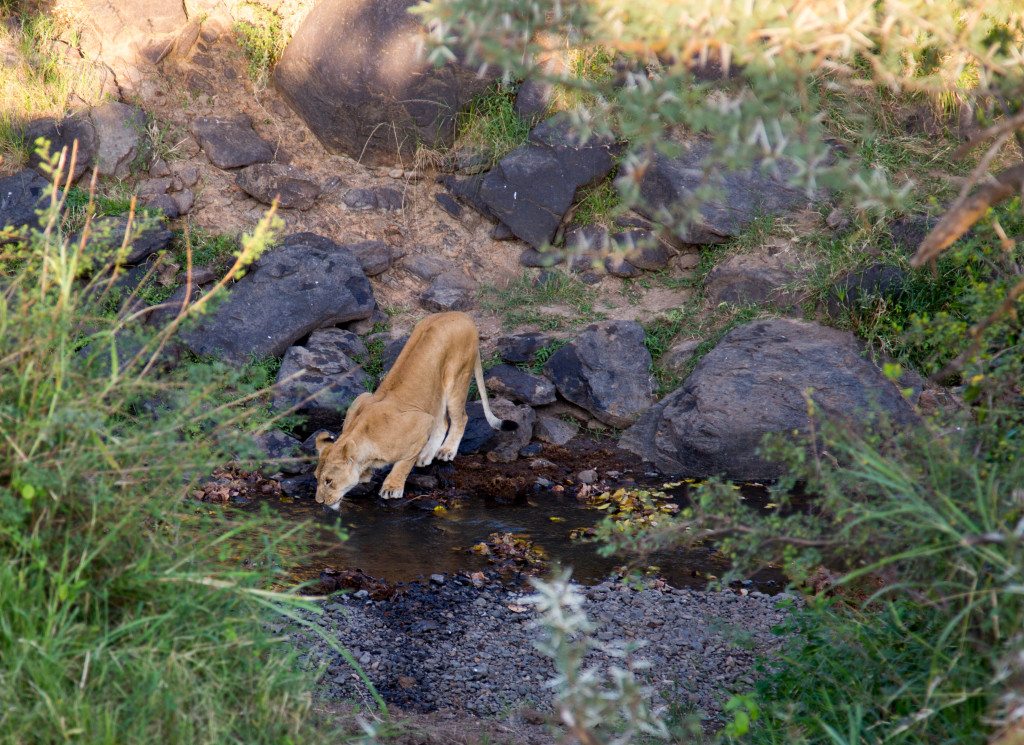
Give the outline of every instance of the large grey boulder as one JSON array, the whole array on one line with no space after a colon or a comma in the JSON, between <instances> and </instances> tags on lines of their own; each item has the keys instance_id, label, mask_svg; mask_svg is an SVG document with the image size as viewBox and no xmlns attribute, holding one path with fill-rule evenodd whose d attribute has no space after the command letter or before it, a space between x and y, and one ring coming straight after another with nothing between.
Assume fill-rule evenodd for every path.
<instances>
[{"instance_id":1,"label":"large grey boulder","mask_svg":"<svg viewBox=\"0 0 1024 745\"><path fill-rule=\"evenodd\" d=\"M475 70L453 63L440 68L433 67L419 51L425 29L408 10L417 0L322 0L313 7L291 39L275 69L274 80L280 93L329 151L344 154L368 164L392 164L412 159L420 142L432 147L453 142L456 116L490 81L477 75Z\"/></svg>"},{"instance_id":2,"label":"large grey boulder","mask_svg":"<svg viewBox=\"0 0 1024 745\"><path fill-rule=\"evenodd\" d=\"M366 318L374 312L375 302L369 281L350 252L327 238L310 233L287 235L282 245L267 252L242 279L233 285L228 296L194 328L183 334L184 341L194 353L214 355L236 363L244 363L249 357L280 356L294 343L317 329Z\"/></svg>"},{"instance_id":3,"label":"large grey boulder","mask_svg":"<svg viewBox=\"0 0 1024 745\"><path fill-rule=\"evenodd\" d=\"M91 169L97 154L97 141L96 132L91 121L85 115L73 114L61 120L43 119L31 122L25 130L25 140L31 149L29 165L45 175L42 170L43 160L36 152L36 142L40 139L50 142L48 151L49 155L57 155L66 147L66 158L61 180L67 179L74 143L78 142L74 162L74 167L70 173L70 182L74 183L84 174Z\"/></svg>"},{"instance_id":4,"label":"large grey boulder","mask_svg":"<svg viewBox=\"0 0 1024 745\"><path fill-rule=\"evenodd\" d=\"M368 389L372 381L359 364L366 357L366 349L359 337L351 332L336 328L315 330L304 345L290 347L282 360L273 397L275 409L279 411L290 410L306 418L305 428L315 430L325 428L336 432L343 423L347 409L356 396Z\"/></svg>"},{"instance_id":5,"label":"large grey boulder","mask_svg":"<svg viewBox=\"0 0 1024 745\"><path fill-rule=\"evenodd\" d=\"M755 320L731 331L702 359L683 385L647 412L620 440L620 446L655 464L666 475L699 478L720 475L733 480L771 480L783 475L782 464L765 461L756 451L767 433L807 432L808 408L805 396L809 391L822 417L862 426L881 414L897 426L909 425L917 419L912 406L864 353L863 345L851 334L814 323L788 319Z\"/></svg>"},{"instance_id":6,"label":"large grey boulder","mask_svg":"<svg viewBox=\"0 0 1024 745\"><path fill-rule=\"evenodd\" d=\"M639 323L632 321L609 321L590 325L571 342L554 353L544 366L545 375L554 382L559 394L567 400L583 408L604 424L620 428L629 426L654 403L654 390L651 372L652 358L644 343L644 329Z\"/></svg>"},{"instance_id":7,"label":"large grey boulder","mask_svg":"<svg viewBox=\"0 0 1024 745\"><path fill-rule=\"evenodd\" d=\"M41 208L41 202L50 183L34 170L25 169L11 176L0 178L0 234L6 228L18 229L38 224L37 210Z\"/></svg>"},{"instance_id":8,"label":"large grey boulder","mask_svg":"<svg viewBox=\"0 0 1024 745\"><path fill-rule=\"evenodd\" d=\"M658 153L644 173L640 186L642 205L639 211L647 217L669 225L675 224L687 211L697 189L706 186L716 187L720 192L714 199L701 201L698 218L678 233L683 242L695 244L713 244L723 242L741 233L758 215L778 215L803 207L810 201L805 193L786 184L785 173L777 175L764 170L757 164L743 170L728 170L710 166L711 142L700 140L689 145L680 157L670 158Z\"/></svg>"},{"instance_id":9,"label":"large grey boulder","mask_svg":"<svg viewBox=\"0 0 1024 745\"><path fill-rule=\"evenodd\" d=\"M515 235L535 248L540 248L550 242L575 198L577 189L596 182L608 175L614 165L611 142L596 138L581 143L563 118L552 118L535 127L530 134L529 143L514 150L506 156L480 182L479 196L489 212L509 228Z\"/></svg>"}]
</instances>

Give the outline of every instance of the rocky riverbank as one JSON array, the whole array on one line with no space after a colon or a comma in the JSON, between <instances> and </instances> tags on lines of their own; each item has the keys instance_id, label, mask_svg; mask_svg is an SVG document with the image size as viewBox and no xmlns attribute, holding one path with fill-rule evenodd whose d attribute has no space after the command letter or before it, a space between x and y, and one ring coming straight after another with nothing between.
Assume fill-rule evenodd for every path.
<instances>
[{"instance_id":1,"label":"rocky riverbank","mask_svg":"<svg viewBox=\"0 0 1024 745\"><path fill-rule=\"evenodd\" d=\"M520 718L535 723L550 717L552 662L534 647L544 631L537 626L538 615L524 598L527 594L478 575L471 577L434 575L427 584L406 584L392 598L374 601L366 591L330 597L320 604L321 613L303 616L316 630L297 624L281 624L274 628L301 648L303 663L324 668L318 687L326 700L355 700L372 707L372 697L351 666L330 647L325 637L349 650L386 701L404 711L424 713L452 710L484 717ZM618 639L645 643L638 655L651 663L647 681L657 693L700 715L707 726L715 726L730 693L748 691L754 683L754 660L777 650L786 641L771 631L786 618L786 608L796 602L791 595L768 595L757 592L708 592L676 589L659 582L654 588L638 590L610 581L581 589L587 599L583 609L598 626L597 641L608 642ZM608 654L594 650L585 664L605 667L614 661Z\"/></svg>"}]
</instances>

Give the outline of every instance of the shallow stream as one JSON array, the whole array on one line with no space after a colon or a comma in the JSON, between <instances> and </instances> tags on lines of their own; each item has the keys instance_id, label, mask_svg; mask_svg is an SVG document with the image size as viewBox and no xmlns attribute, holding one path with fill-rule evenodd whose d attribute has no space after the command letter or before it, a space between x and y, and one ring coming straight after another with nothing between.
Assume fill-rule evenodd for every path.
<instances>
[{"instance_id":1,"label":"shallow stream","mask_svg":"<svg viewBox=\"0 0 1024 745\"><path fill-rule=\"evenodd\" d=\"M301 573L311 578L327 567L334 570L357 569L372 577L392 583L425 579L431 575L481 571L493 568L487 557L470 549L495 533L526 534L552 562L573 567L575 579L588 584L600 582L630 560L629 556L600 557L595 543L569 539L570 530L594 526L605 514L568 496L544 490L508 505L484 498L469 498L443 511L433 510L434 501L426 499L419 506L416 499L398 505L373 499L347 501L339 515L310 500L270 500L273 506L290 519L313 521L325 525L344 525L349 540L341 543L325 530L317 564ZM642 566L657 566L656 575L677 587L703 587L727 568L727 559L710 547L693 550L677 550L649 556ZM743 584L764 592L780 592L786 584L781 574L768 569ZM755 503L765 495L756 487L744 487L743 494Z\"/></svg>"}]
</instances>

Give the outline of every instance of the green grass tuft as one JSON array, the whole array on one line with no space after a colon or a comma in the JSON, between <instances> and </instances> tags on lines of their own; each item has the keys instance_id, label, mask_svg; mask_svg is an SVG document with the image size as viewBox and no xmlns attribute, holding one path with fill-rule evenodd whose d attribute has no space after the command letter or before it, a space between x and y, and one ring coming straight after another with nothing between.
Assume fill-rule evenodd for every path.
<instances>
[{"instance_id":1,"label":"green grass tuft","mask_svg":"<svg viewBox=\"0 0 1024 745\"><path fill-rule=\"evenodd\" d=\"M282 54L287 42L283 29L281 17L267 8L257 3L244 3L244 7L251 20L238 20L233 27L237 40L247 59L247 73L257 88L263 88L268 84L271 72Z\"/></svg>"},{"instance_id":2,"label":"green grass tuft","mask_svg":"<svg viewBox=\"0 0 1024 745\"><path fill-rule=\"evenodd\" d=\"M485 157L492 166L508 153L526 142L529 134L529 124L520 118L514 109L515 93L511 88L498 84L474 98L466 112L459 117L458 132L456 147L478 153Z\"/></svg>"},{"instance_id":3,"label":"green grass tuft","mask_svg":"<svg viewBox=\"0 0 1024 745\"><path fill-rule=\"evenodd\" d=\"M611 227L614 219L622 214L624 207L621 197L614 183L614 175L597 184L584 190L573 215L573 222L580 225L587 225L596 224Z\"/></svg>"},{"instance_id":4,"label":"green grass tuft","mask_svg":"<svg viewBox=\"0 0 1024 745\"><path fill-rule=\"evenodd\" d=\"M489 286L483 288L481 304L484 309L502 316L505 327L513 328L525 325L534 325L546 331L577 327L603 319L605 315L594 308L595 297L592 290L581 281L564 272L554 271L547 274L548 280L540 284L526 272L504 288ZM544 310L544 306L567 306L573 315L561 315Z\"/></svg>"}]
</instances>

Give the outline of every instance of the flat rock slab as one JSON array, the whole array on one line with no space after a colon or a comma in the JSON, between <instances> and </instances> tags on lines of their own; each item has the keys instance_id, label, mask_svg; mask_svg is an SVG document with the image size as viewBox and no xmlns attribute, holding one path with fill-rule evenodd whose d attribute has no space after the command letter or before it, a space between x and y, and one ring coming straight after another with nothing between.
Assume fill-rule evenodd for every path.
<instances>
[{"instance_id":1,"label":"flat rock slab","mask_svg":"<svg viewBox=\"0 0 1024 745\"><path fill-rule=\"evenodd\" d=\"M552 118L538 125L530 134L529 143L514 150L506 156L480 182L479 197L489 211L518 237L537 249L549 244L575 198L577 189L600 180L609 174L613 166L612 142L594 139L581 144L562 118Z\"/></svg>"},{"instance_id":2,"label":"flat rock slab","mask_svg":"<svg viewBox=\"0 0 1024 745\"><path fill-rule=\"evenodd\" d=\"M19 229L28 226L38 225L37 210L41 208L41 203L50 185L48 181L32 169L25 169L11 176L0 178L0 232L5 228Z\"/></svg>"},{"instance_id":3,"label":"flat rock slab","mask_svg":"<svg viewBox=\"0 0 1024 745\"><path fill-rule=\"evenodd\" d=\"M253 128L251 119L245 113L230 116L207 116L197 117L192 124L192 131L209 160L216 166L223 169L231 169L271 161L275 155L271 145L260 137Z\"/></svg>"},{"instance_id":4,"label":"flat rock slab","mask_svg":"<svg viewBox=\"0 0 1024 745\"><path fill-rule=\"evenodd\" d=\"M183 334L184 341L194 353L214 355L235 363L243 363L251 357L280 356L297 341L315 330L369 317L376 307L371 287L357 260L350 252L327 238L310 233L287 235L282 245L267 252L241 280L234 284L228 296L193 329Z\"/></svg>"},{"instance_id":5,"label":"flat rock slab","mask_svg":"<svg viewBox=\"0 0 1024 745\"><path fill-rule=\"evenodd\" d=\"M132 224L128 254L125 258L125 263L131 265L138 264L155 253L169 247L173 239L173 234L162 221L150 219L143 221L136 219ZM105 216L93 220L91 227L90 252L96 251L103 255L108 255L119 249L123 243L128 224L128 218L124 216ZM73 244L80 239L80 234L72 238Z\"/></svg>"},{"instance_id":6,"label":"flat rock slab","mask_svg":"<svg viewBox=\"0 0 1024 745\"><path fill-rule=\"evenodd\" d=\"M36 152L36 140L43 139L50 143L48 151L50 155L57 155L66 147L66 160L61 179L66 179L71 160L74 143L77 142L77 150L70 180L72 184L90 170L97 156L97 138L95 129L89 118L83 115L73 114L61 120L42 119L31 122L26 129L24 134L26 142L30 148L29 165L42 173L43 161Z\"/></svg>"},{"instance_id":7,"label":"flat rock slab","mask_svg":"<svg viewBox=\"0 0 1024 745\"><path fill-rule=\"evenodd\" d=\"M560 395L568 401L581 407L605 424L619 428L629 426L654 403L654 388L651 374L652 358L645 345L645 334L642 325L632 321L610 321L590 325L580 335L554 353L544 366L545 375L554 382Z\"/></svg>"},{"instance_id":8,"label":"flat rock slab","mask_svg":"<svg viewBox=\"0 0 1024 745\"><path fill-rule=\"evenodd\" d=\"M242 168L236 175L235 181L238 186L251 196L269 206L276 198L281 208L290 209L307 210L313 206L321 191L320 185L315 177L303 169L294 166L281 164L259 163Z\"/></svg>"},{"instance_id":9,"label":"flat rock slab","mask_svg":"<svg viewBox=\"0 0 1024 745\"><path fill-rule=\"evenodd\" d=\"M866 355L863 345L851 334L814 323L787 319L770 319L750 322L731 331L698 364L683 385L647 412L620 440L620 446L645 458L666 475L699 478L720 475L736 481L772 480L783 475L783 465L763 460L757 451L765 434L808 431L806 391L813 390L812 397L823 417L858 426L884 417L897 426L912 424L917 418L912 406Z\"/></svg>"},{"instance_id":10,"label":"flat rock slab","mask_svg":"<svg viewBox=\"0 0 1024 745\"><path fill-rule=\"evenodd\" d=\"M283 358L274 392L274 408L278 411L291 410L305 418L305 428L313 430L328 429L335 432L340 429L349 406L356 396L367 390L372 381L359 364L366 355L366 349L359 337L351 332L336 328L315 330L304 345L290 347Z\"/></svg>"},{"instance_id":11,"label":"flat rock slab","mask_svg":"<svg viewBox=\"0 0 1024 745\"><path fill-rule=\"evenodd\" d=\"M456 116L490 81L455 62L436 69L418 52L425 32L418 19L407 11L417 0L322 0L314 5L291 39L274 71L276 88L327 149L371 165L394 164L412 160L420 142L432 148L453 142Z\"/></svg>"},{"instance_id":12,"label":"flat rock slab","mask_svg":"<svg viewBox=\"0 0 1024 745\"><path fill-rule=\"evenodd\" d=\"M97 154L97 167L100 175L123 179L129 175L132 164L146 155L144 135L146 134L147 120L145 112L140 108L119 102L111 101L91 109L89 117L95 130L98 145Z\"/></svg>"},{"instance_id":13,"label":"flat rock slab","mask_svg":"<svg viewBox=\"0 0 1024 745\"><path fill-rule=\"evenodd\" d=\"M523 403L533 406L538 406L554 402L556 399L555 386L547 379L510 365L498 365L485 372L485 383L489 391L509 399L514 402Z\"/></svg>"},{"instance_id":14,"label":"flat rock slab","mask_svg":"<svg viewBox=\"0 0 1024 745\"><path fill-rule=\"evenodd\" d=\"M738 235L760 215L780 215L803 207L812 201L805 193L787 185L785 178L791 169L781 169L781 173L775 174L762 170L758 163L745 170L729 170L711 166L712 145L709 141L700 140L689 145L685 153L674 159L658 154L645 172L640 186L642 205L639 211L647 217L667 225L677 227L676 233L683 242L695 244L711 244L720 243ZM697 190L703 186L710 186L719 190L719 196L701 201L698 218L691 221L685 219Z\"/></svg>"}]
</instances>

